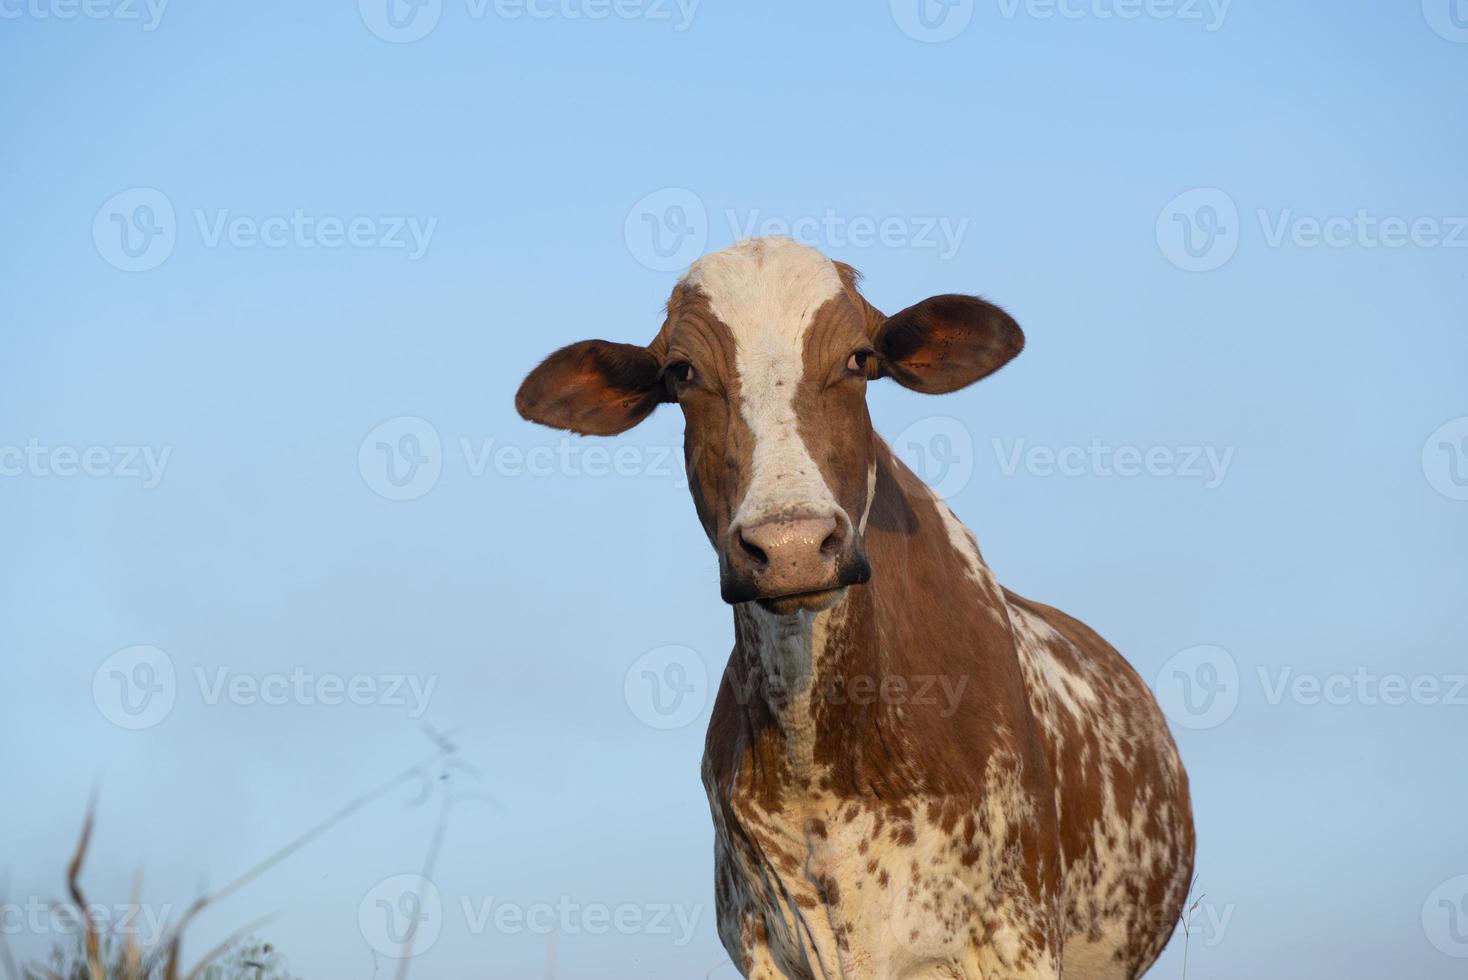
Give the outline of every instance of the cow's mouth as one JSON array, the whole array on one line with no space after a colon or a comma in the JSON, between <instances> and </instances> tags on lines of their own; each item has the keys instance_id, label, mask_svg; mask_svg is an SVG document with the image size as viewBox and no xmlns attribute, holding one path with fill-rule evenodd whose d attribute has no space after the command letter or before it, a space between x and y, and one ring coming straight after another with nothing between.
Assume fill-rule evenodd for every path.
<instances>
[{"instance_id":1,"label":"cow's mouth","mask_svg":"<svg viewBox=\"0 0 1468 980\"><path fill-rule=\"evenodd\" d=\"M847 587L842 586L770 597L759 597L755 601L761 608L778 615L790 615L800 612L816 612L831 608L844 596Z\"/></svg>"}]
</instances>

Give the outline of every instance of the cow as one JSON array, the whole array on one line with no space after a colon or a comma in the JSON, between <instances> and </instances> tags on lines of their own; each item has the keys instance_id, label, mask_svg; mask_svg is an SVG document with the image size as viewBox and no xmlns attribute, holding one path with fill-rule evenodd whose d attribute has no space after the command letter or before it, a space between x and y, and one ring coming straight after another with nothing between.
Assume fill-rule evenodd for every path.
<instances>
[{"instance_id":1,"label":"cow","mask_svg":"<svg viewBox=\"0 0 1468 980\"><path fill-rule=\"evenodd\" d=\"M1108 980L1139 977L1161 954L1190 891L1195 841L1187 777L1164 719L1147 687L1120 655L1086 624L999 586L967 528L874 431L865 400L866 386L884 378L926 395L953 392L994 373L1022 350L1024 333L1004 310L972 295L940 294L886 317L863 297L855 270L791 239L772 237L744 241L699 259L673 288L662 327L647 347L589 339L554 352L527 376L516 396L517 411L528 420L586 435L612 435L633 427L663 402L676 402L684 413L687 474L699 520L718 556L721 595L733 608L735 644L714 701L702 770L714 825L718 935L741 975L752 978L943 978Z\"/></svg>"}]
</instances>

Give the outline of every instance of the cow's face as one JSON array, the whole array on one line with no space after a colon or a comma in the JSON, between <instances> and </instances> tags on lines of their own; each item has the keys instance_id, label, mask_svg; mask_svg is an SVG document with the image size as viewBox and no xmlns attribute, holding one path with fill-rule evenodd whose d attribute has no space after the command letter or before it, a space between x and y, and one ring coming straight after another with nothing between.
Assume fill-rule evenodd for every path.
<instances>
[{"instance_id":1,"label":"cow's face","mask_svg":"<svg viewBox=\"0 0 1468 980\"><path fill-rule=\"evenodd\" d=\"M864 400L867 382L886 376L920 392L954 391L994 371L1019 352L1024 340L1018 326L1002 310L972 296L936 296L887 319L856 291L856 273L789 239L769 238L743 242L697 261L674 290L660 334L646 347L592 340L552 353L522 384L515 403L526 419L585 434L612 435L632 427L663 401L676 401L685 413L685 450L691 489L701 522L719 556L722 596L731 603L755 601L777 614L825 608L871 576L862 538L875 489L877 447Z\"/></svg>"}]
</instances>

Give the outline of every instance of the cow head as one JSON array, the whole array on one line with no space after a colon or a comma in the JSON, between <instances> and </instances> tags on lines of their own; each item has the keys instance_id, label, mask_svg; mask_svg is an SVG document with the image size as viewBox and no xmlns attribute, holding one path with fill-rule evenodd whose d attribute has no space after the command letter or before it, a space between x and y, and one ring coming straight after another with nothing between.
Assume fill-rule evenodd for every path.
<instances>
[{"instance_id":1,"label":"cow head","mask_svg":"<svg viewBox=\"0 0 1468 980\"><path fill-rule=\"evenodd\" d=\"M698 516L719 557L722 598L731 603L754 601L777 614L825 608L871 576L862 537L874 495L878 446L864 401L867 382L885 377L925 394L952 392L990 374L1014 357L1024 344L1021 329L1003 310L972 296L935 296L886 318L859 295L855 271L787 238L747 240L697 261L674 289L660 333L647 347L595 340L576 343L552 354L524 380L515 401L525 419L587 435L614 435L637 424L663 402L677 402L685 415L685 457Z\"/></svg>"}]
</instances>

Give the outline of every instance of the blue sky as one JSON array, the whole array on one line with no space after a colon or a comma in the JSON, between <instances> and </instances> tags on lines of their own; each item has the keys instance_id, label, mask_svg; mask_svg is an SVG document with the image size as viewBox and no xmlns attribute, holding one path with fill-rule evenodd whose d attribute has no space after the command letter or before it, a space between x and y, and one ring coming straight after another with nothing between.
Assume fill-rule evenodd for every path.
<instances>
[{"instance_id":1,"label":"blue sky","mask_svg":"<svg viewBox=\"0 0 1468 980\"><path fill-rule=\"evenodd\" d=\"M1457 977L1468 954L1463 566L1468 540L1468 193L1468 12L1459 0L1366 4L1089 0L962 0L954 5L560 0L205 4L0 0L0 188L8 234L0 237L0 607L7 680L0 702L8 940L21 953L45 948L57 930L23 906L56 897L90 788L100 785L98 834L87 878L94 901L124 903L139 867L155 913L219 884L431 749L419 726L451 730L484 780L453 774L470 797L451 811L414 977L541 976L552 928L560 977L702 977L724 960L713 926L711 832L698 775L708 690L732 643L714 563L675 465L682 424L668 408L599 449L520 422L510 400L522 375L552 348L587 337L648 341L679 263L749 232L790 230L865 272L869 298L890 311L937 292L976 291L1010 308L1029 335L1024 355L985 384L941 399L874 385L876 426L948 494L1003 583L1089 621L1158 687L1194 782L1202 905L1189 947L1189 977ZM438 804L404 785L204 916L193 951L258 916L301 976L367 977L428 847ZM1180 939L1152 975L1181 976Z\"/></svg>"}]
</instances>

